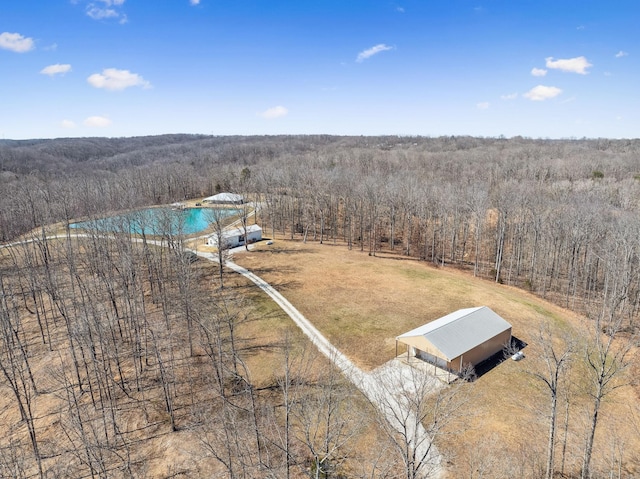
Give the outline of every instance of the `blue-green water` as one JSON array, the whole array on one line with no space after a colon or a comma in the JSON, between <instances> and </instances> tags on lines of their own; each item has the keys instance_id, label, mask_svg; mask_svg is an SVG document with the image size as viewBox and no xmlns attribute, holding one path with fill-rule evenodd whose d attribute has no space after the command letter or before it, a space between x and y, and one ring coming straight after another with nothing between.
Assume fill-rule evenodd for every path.
<instances>
[{"instance_id":1,"label":"blue-green water","mask_svg":"<svg viewBox=\"0 0 640 479\"><path fill-rule=\"evenodd\" d=\"M214 221L213 217L223 218L240 214L241 210L235 209L193 208L187 208L179 210L170 208L147 208L109 217L70 224L71 228L95 230L102 232L127 233L155 235L174 234L183 234L188 235L198 233L207 229Z\"/></svg>"}]
</instances>

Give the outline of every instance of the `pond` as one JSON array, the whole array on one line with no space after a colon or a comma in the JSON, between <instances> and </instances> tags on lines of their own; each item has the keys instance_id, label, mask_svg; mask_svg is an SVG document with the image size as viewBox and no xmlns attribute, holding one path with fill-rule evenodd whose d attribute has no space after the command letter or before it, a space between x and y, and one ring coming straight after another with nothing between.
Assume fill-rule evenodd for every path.
<instances>
[{"instance_id":1,"label":"pond","mask_svg":"<svg viewBox=\"0 0 640 479\"><path fill-rule=\"evenodd\" d=\"M180 234L189 235L199 233L207 229L214 221L214 217L223 218L240 214L242 210L230 208L193 208L175 209L167 207L141 209L108 217L70 224L70 228L94 230L102 232L145 234L149 235Z\"/></svg>"}]
</instances>

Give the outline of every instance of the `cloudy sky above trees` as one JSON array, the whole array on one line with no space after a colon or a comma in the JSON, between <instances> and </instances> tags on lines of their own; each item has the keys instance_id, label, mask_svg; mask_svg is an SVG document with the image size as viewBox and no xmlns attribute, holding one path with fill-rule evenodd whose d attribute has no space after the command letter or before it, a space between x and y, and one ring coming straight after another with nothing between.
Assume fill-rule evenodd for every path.
<instances>
[{"instance_id":1,"label":"cloudy sky above trees","mask_svg":"<svg viewBox=\"0 0 640 479\"><path fill-rule=\"evenodd\" d=\"M638 26L640 6L636 0L545 0L533 1L493 0L401 1L355 0L289 1L173 0L169 2L142 0L8 0L0 5L0 101L0 139L81 136L128 136L168 133L240 134L457 135L550 137L637 137L640 130Z\"/></svg>"}]
</instances>

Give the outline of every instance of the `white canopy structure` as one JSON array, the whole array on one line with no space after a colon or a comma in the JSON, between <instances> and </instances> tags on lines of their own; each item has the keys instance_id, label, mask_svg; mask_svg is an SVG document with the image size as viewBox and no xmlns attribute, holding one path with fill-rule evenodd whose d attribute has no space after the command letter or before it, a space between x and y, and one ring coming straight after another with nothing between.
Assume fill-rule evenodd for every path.
<instances>
[{"instance_id":1,"label":"white canopy structure","mask_svg":"<svg viewBox=\"0 0 640 479\"><path fill-rule=\"evenodd\" d=\"M221 193L205 198L201 201L204 203L217 204L244 204L244 199L241 195L230 193Z\"/></svg>"}]
</instances>

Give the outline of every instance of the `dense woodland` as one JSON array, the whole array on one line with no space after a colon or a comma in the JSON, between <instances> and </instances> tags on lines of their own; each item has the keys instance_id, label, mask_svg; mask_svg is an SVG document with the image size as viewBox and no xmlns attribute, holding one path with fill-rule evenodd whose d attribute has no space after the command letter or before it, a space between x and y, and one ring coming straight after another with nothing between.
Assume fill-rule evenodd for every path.
<instances>
[{"instance_id":1,"label":"dense woodland","mask_svg":"<svg viewBox=\"0 0 640 479\"><path fill-rule=\"evenodd\" d=\"M348 460L344 445L362 421L348 412L354 393L334 374L301 384L303 361L289 359L290 344L283 339L277 348L283 373L258 388L251 380L244 351L261 346L237 333L256 314L238 288L219 289L217 302L198 302L198 290L212 285L199 280L207 269L187 258L181 238L163 237L163 248L145 240L133 244L129 235L106 239L96 231L87 238L64 241L47 240L47 225L95 217L131 208L203 197L222 191L237 192L262 204L257 216L267 235L336 243L374 255L408 256L527 290L586 316L609 338L636 338L640 303L640 140L550 140L456 137L343 137L321 136L231 137L171 135L155 137L0 141L0 241L6 243L27 237L34 241L3 250L0 258L1 378L3 393L15 397L15 410L0 412L13 426L11 441L0 444L1 477L162 477L206 475L206 470L149 472L131 438L143 427L132 418L142 404L154 434L164 425L174 431L188 430L197 437L201 455L228 477L420 477L401 453L387 454L364 471ZM593 357L594 391L587 443L580 452L581 465L570 474L598 478L611 471L590 467L600 403L616 386L617 371L627 364L631 350L600 340ZM57 411L46 421L33 413L44 391L57 397ZM46 383L31 366L35 353L50 357L51 371ZM516 471L527 477L553 476L553 453L550 467ZM207 377L208 395L195 398L193 384ZM370 449L400 451L402 447L391 440ZM46 430L59 426L65 434L54 441ZM559 386L550 379L546 382L554 399ZM561 372L564 362L557 360L554 372ZM504 467L504 477L513 477L514 471ZM444 422L444 417L431 417L432 423ZM324 417L322 429L313 422Z\"/></svg>"},{"instance_id":2,"label":"dense woodland","mask_svg":"<svg viewBox=\"0 0 640 479\"><path fill-rule=\"evenodd\" d=\"M0 240L6 242L43 225L104 214L143 205L164 204L227 190L244 194L264 203L265 226L272 231L323 241L340 241L375 254L383 249L441 264L469 268L477 275L522 287L581 312L593 313L592 301L633 320L640 300L637 278L640 220L637 214L640 203L640 140L547 140L456 137L343 137L321 136L263 137L215 137L174 135L125 139L67 139L0 142Z\"/></svg>"}]
</instances>

